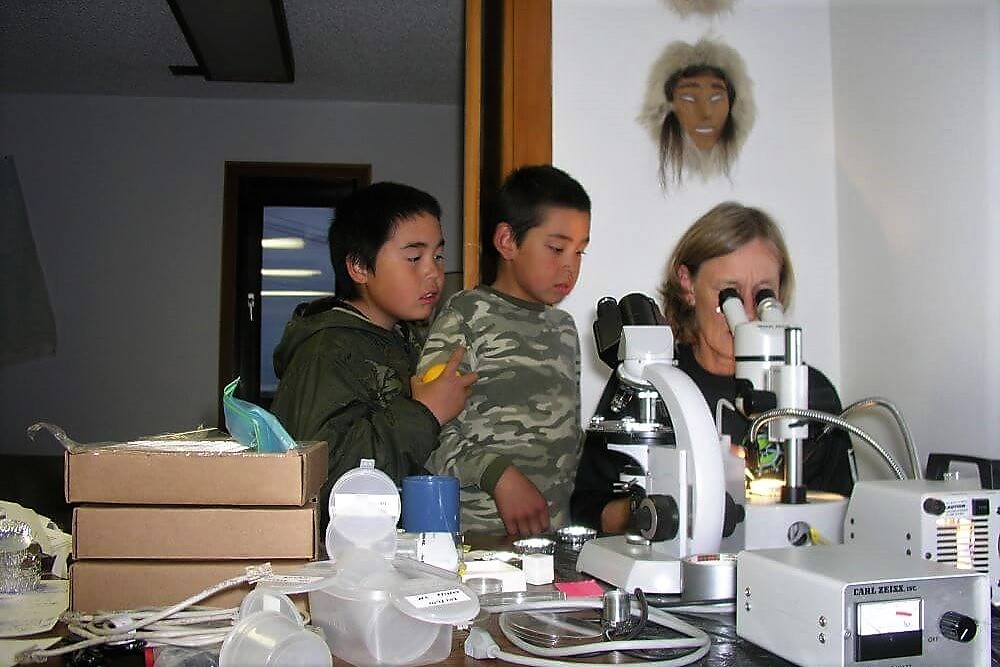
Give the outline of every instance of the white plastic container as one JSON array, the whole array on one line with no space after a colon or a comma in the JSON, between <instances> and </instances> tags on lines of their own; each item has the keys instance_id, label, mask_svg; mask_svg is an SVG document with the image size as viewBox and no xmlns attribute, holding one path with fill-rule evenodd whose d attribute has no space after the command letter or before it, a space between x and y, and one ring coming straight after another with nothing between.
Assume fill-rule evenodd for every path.
<instances>
[{"instance_id":1,"label":"white plastic container","mask_svg":"<svg viewBox=\"0 0 1000 667\"><path fill-rule=\"evenodd\" d=\"M412 667L441 661L451 653L453 625L471 620L479 613L478 597L452 573L403 558L395 559L396 526L400 513L400 496L390 477L375 469L371 461L362 461L362 467L349 471L334 484L330 498L330 522L326 534L327 549L336 566L336 575L324 579L308 591L312 622L323 629L328 645L335 656L358 667Z\"/></svg>"},{"instance_id":2,"label":"white plastic container","mask_svg":"<svg viewBox=\"0 0 1000 667\"><path fill-rule=\"evenodd\" d=\"M478 597L456 580L450 581L427 577L407 579L397 573L392 577L364 581L352 586L350 578L341 577L325 589L309 592L310 608L314 623L322 627L332 650L337 657L359 667L380 666L406 667L439 662L448 656L452 647L453 625L474 618L479 608Z\"/></svg>"},{"instance_id":3,"label":"white plastic container","mask_svg":"<svg viewBox=\"0 0 1000 667\"><path fill-rule=\"evenodd\" d=\"M362 460L362 466L351 470L341 476L333 486L329 499L329 510L330 520L326 533L327 552L332 560L341 561L340 553L345 550L361 548L380 553L388 560L394 557L396 545L396 527L401 511L400 495L392 479L375 468L371 460Z\"/></svg>"},{"instance_id":4,"label":"white plastic container","mask_svg":"<svg viewBox=\"0 0 1000 667\"><path fill-rule=\"evenodd\" d=\"M255 613L262 611L275 611L301 624L301 617L292 600L285 595L277 592L270 591L265 588L254 588L244 598L240 605L238 618L243 619Z\"/></svg>"},{"instance_id":5,"label":"white plastic container","mask_svg":"<svg viewBox=\"0 0 1000 667\"><path fill-rule=\"evenodd\" d=\"M220 667L269 667L279 665L293 667L331 667L332 661L327 644L320 637L304 628L298 616L293 620L281 612L264 609L255 612L240 620L226 638L221 648L219 661Z\"/></svg>"}]
</instances>

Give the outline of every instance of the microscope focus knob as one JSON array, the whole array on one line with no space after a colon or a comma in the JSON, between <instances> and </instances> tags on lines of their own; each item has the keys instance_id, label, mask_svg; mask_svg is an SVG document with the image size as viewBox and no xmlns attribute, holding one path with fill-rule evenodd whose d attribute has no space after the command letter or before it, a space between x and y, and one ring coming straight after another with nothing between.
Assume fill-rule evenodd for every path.
<instances>
[{"instance_id":1,"label":"microscope focus knob","mask_svg":"<svg viewBox=\"0 0 1000 667\"><path fill-rule=\"evenodd\" d=\"M949 611L942 615L939 622L939 628L942 634L949 639L963 643L970 642L975 636L977 632L978 626L977 622L968 616L954 611Z\"/></svg>"},{"instance_id":2,"label":"microscope focus knob","mask_svg":"<svg viewBox=\"0 0 1000 667\"><path fill-rule=\"evenodd\" d=\"M632 518L632 529L646 539L655 542L668 540L676 537L680 524L680 516L677 503L673 497L662 495L650 495L641 500Z\"/></svg>"}]
</instances>

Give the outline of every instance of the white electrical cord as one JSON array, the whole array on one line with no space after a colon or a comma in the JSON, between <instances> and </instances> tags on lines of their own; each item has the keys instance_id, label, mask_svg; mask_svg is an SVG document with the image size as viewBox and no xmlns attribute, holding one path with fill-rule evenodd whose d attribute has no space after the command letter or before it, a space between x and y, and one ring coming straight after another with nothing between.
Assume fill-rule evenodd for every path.
<instances>
[{"instance_id":1,"label":"white electrical cord","mask_svg":"<svg viewBox=\"0 0 1000 667\"><path fill-rule=\"evenodd\" d=\"M228 579L212 586L172 606L161 609L148 609L92 615L69 612L61 617L71 632L86 639L68 645L50 649L28 649L14 656L19 663L42 663L53 657L104 644L142 639L150 645L172 645L188 647L210 646L221 643L232 629L232 624L238 614L238 609L183 611L218 592L247 583L253 583L273 574L270 562L257 566L247 567L244 575Z\"/></svg>"},{"instance_id":2,"label":"white electrical cord","mask_svg":"<svg viewBox=\"0 0 1000 667\"><path fill-rule=\"evenodd\" d=\"M657 649L695 649L691 652L677 658L643 662L644 667L678 667L696 662L708 653L711 643L709 637L704 631L661 610L652 607L648 608L648 620L688 636L683 638L612 641L606 641L562 647L540 647L520 639L510 628L510 621L502 612L539 610L552 611L571 611L587 609L602 609L603 603L600 597L590 597L568 600L538 601L511 605L484 607L487 612L500 613L499 626L509 641L520 649L539 657L527 656L502 650L484 628L473 627L464 647L466 654L476 659L499 659L531 667L577 667L584 663L555 659L557 658L616 651L631 651Z\"/></svg>"},{"instance_id":3,"label":"white electrical cord","mask_svg":"<svg viewBox=\"0 0 1000 667\"><path fill-rule=\"evenodd\" d=\"M686 604L682 603L674 604L658 604L656 599L647 595L647 600L650 606L667 612L695 615L732 614L736 613L736 606L734 602L718 601L699 603L694 602Z\"/></svg>"}]
</instances>

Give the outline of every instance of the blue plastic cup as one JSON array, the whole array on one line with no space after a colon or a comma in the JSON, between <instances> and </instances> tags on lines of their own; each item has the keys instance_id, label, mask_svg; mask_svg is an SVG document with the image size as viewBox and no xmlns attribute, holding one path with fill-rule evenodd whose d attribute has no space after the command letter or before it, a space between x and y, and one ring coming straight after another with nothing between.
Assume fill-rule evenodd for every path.
<instances>
[{"instance_id":1,"label":"blue plastic cup","mask_svg":"<svg viewBox=\"0 0 1000 667\"><path fill-rule=\"evenodd\" d=\"M425 476L410 476L403 479L402 488L402 524L405 532L446 532L454 534L459 533L459 482L457 478L449 476Z\"/></svg>"}]
</instances>

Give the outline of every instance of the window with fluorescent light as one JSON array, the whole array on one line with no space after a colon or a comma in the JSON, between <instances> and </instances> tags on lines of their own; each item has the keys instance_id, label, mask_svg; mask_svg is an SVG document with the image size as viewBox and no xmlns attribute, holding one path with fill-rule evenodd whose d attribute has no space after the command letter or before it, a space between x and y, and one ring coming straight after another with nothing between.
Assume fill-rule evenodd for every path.
<instances>
[{"instance_id":1,"label":"window with fluorescent light","mask_svg":"<svg viewBox=\"0 0 1000 667\"><path fill-rule=\"evenodd\" d=\"M280 206L264 206L263 218L260 307L260 391L262 397L271 398L278 387L272 363L273 350L280 341L286 323L299 303L334 294L334 277L330 264L327 232L335 209L330 207Z\"/></svg>"},{"instance_id":2,"label":"window with fluorescent light","mask_svg":"<svg viewBox=\"0 0 1000 667\"><path fill-rule=\"evenodd\" d=\"M330 221L339 201L357 189L370 183L370 165L341 165L286 163L247 163L227 162L225 173L222 280L222 314L220 325L219 391L237 375L242 379L236 394L241 398L269 408L278 381L273 374L272 353L292 312L297 305L332 293L334 288L326 237Z\"/></svg>"}]
</instances>

